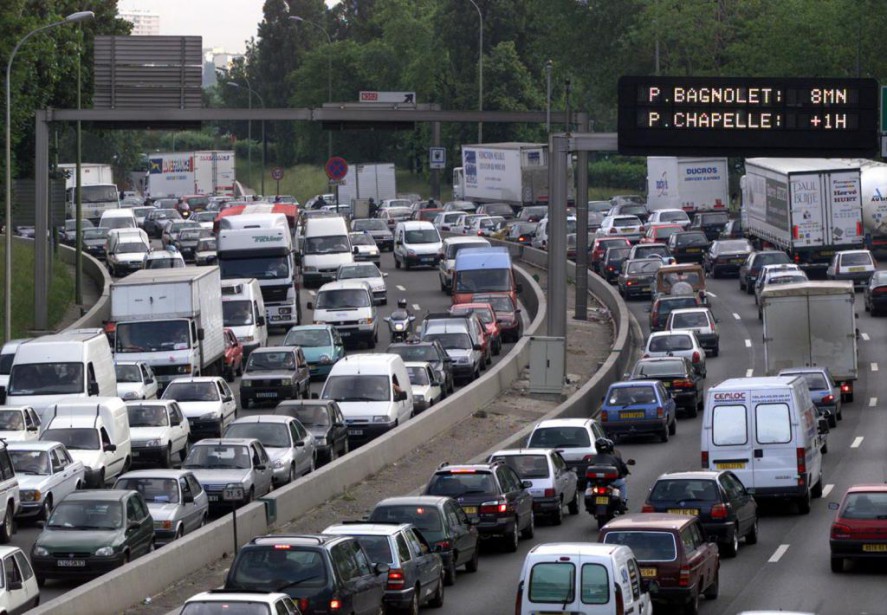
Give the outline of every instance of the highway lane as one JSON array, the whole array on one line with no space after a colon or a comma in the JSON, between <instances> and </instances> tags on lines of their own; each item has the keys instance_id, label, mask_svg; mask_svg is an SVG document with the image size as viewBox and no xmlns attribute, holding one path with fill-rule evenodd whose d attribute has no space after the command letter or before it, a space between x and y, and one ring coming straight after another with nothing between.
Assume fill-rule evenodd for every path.
<instances>
[{"instance_id":1,"label":"highway lane","mask_svg":"<svg viewBox=\"0 0 887 615\"><path fill-rule=\"evenodd\" d=\"M887 401L887 387L880 375L887 367L887 320L864 313L861 294L857 294L860 333L860 378L857 383L855 401L844 406L844 419L829 436L829 452L824 458L824 483L828 492L822 500L814 500L812 513L801 517L791 507L769 506L761 507L760 538L758 545L741 547L737 558L721 560L720 598L700 603L702 613L731 614L747 609L777 608L822 613L885 613L883 576L887 565L858 566L838 577L829 571L828 532L834 513L827 509L827 501L838 501L847 487L863 481L883 482L886 478L887 419L880 410ZM485 547L478 574L460 573L455 587L449 589L443 613L512 613L516 587L523 559L532 544L557 541L595 541L597 525L584 510L579 516L566 518L562 527L538 526L534 540L521 542L518 554L504 554L491 544ZM708 287L716 295L711 302L721 330L721 356L707 359L707 387L728 378L763 374L762 328L752 296L739 293L736 279L709 280ZM699 469L699 433L702 417L679 419L677 434L665 444L648 440L619 444L623 456L638 460L629 481L630 510L638 513L648 489L661 472ZM648 335L646 299L629 302L630 309Z\"/></svg>"}]
</instances>

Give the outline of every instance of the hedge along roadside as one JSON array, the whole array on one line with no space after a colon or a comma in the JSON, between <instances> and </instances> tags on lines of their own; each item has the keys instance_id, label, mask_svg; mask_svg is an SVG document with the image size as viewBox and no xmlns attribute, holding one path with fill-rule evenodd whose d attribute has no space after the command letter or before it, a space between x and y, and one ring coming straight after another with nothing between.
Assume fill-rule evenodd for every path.
<instances>
[{"instance_id":1,"label":"hedge along roadside","mask_svg":"<svg viewBox=\"0 0 887 615\"><path fill-rule=\"evenodd\" d=\"M273 492L262 500L237 510L238 542L243 545L254 536L267 533L274 526L267 521L266 508L276 510L276 517L283 523L317 507L412 451L433 436L451 427L494 399L517 378L529 361L529 336L542 334L548 307L542 289L527 271L515 265L515 273L523 288L521 302L534 316L522 339L518 341L509 353L478 380L398 428L309 475ZM159 593L191 573L233 551L231 515L226 515L205 527L125 566L91 581L29 612L36 615L63 612L67 615L92 615L99 613L120 612L149 596Z\"/></svg>"}]
</instances>

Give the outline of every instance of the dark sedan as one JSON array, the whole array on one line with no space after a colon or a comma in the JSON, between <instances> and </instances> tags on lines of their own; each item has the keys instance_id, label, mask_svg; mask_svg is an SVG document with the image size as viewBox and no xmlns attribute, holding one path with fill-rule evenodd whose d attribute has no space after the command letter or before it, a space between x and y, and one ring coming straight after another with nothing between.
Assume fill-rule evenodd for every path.
<instances>
[{"instance_id":1,"label":"dark sedan","mask_svg":"<svg viewBox=\"0 0 887 615\"><path fill-rule=\"evenodd\" d=\"M612 283L619 277L622 268L623 262L627 260L630 248L619 246L607 249L601 261L600 266L601 274L608 282Z\"/></svg>"},{"instance_id":2,"label":"dark sedan","mask_svg":"<svg viewBox=\"0 0 887 615\"><path fill-rule=\"evenodd\" d=\"M649 357L638 360L627 379L634 380L659 380L672 396L679 410L685 411L686 415L692 418L697 416L698 412L702 410L704 402L704 382L687 357Z\"/></svg>"},{"instance_id":3,"label":"dark sedan","mask_svg":"<svg viewBox=\"0 0 887 615\"><path fill-rule=\"evenodd\" d=\"M714 278L727 274L733 275L738 274L741 266L755 249L746 239L721 239L713 242L708 251L704 254L703 265L706 272Z\"/></svg>"},{"instance_id":4,"label":"dark sedan","mask_svg":"<svg viewBox=\"0 0 887 615\"><path fill-rule=\"evenodd\" d=\"M872 276L868 284L864 289L864 300L865 310L871 312L872 316L876 316L887 310L887 271L876 271Z\"/></svg>"},{"instance_id":5,"label":"dark sedan","mask_svg":"<svg viewBox=\"0 0 887 615\"><path fill-rule=\"evenodd\" d=\"M335 400L305 399L303 400L287 400L280 403L273 411L273 415L288 416L298 419L308 431L314 436L318 461L320 465L333 461L349 452L349 446L346 423L338 404Z\"/></svg>"},{"instance_id":6,"label":"dark sedan","mask_svg":"<svg viewBox=\"0 0 887 615\"><path fill-rule=\"evenodd\" d=\"M747 294L753 294L756 281L762 269L766 265L779 264L790 264L791 260L785 252L777 250L764 250L766 251L753 252L740 267L739 272L739 284L740 290L745 290Z\"/></svg>"},{"instance_id":7,"label":"dark sedan","mask_svg":"<svg viewBox=\"0 0 887 615\"><path fill-rule=\"evenodd\" d=\"M650 295L656 272L662 265L662 260L657 257L653 258L642 258L629 260L623 263L617 282L618 289L621 296L627 299L639 295Z\"/></svg>"},{"instance_id":8,"label":"dark sedan","mask_svg":"<svg viewBox=\"0 0 887 615\"><path fill-rule=\"evenodd\" d=\"M176 209L158 209L148 212L144 220L143 228L150 238L160 239L164 228L166 224L171 221L181 221L182 217Z\"/></svg>"},{"instance_id":9,"label":"dark sedan","mask_svg":"<svg viewBox=\"0 0 887 615\"><path fill-rule=\"evenodd\" d=\"M702 212L695 215L688 230L696 230L704 232L706 236L710 241L718 238L729 221L728 213L721 211L716 212Z\"/></svg>"},{"instance_id":10,"label":"dark sedan","mask_svg":"<svg viewBox=\"0 0 887 615\"><path fill-rule=\"evenodd\" d=\"M709 240L703 232L699 231L687 231L672 234L669 238L667 245L677 263L683 263L694 262L703 263L705 253L709 247Z\"/></svg>"},{"instance_id":11,"label":"dark sedan","mask_svg":"<svg viewBox=\"0 0 887 615\"><path fill-rule=\"evenodd\" d=\"M516 222L511 225L506 236L506 240L529 246L532 240L535 235L538 224L537 222Z\"/></svg>"}]
</instances>

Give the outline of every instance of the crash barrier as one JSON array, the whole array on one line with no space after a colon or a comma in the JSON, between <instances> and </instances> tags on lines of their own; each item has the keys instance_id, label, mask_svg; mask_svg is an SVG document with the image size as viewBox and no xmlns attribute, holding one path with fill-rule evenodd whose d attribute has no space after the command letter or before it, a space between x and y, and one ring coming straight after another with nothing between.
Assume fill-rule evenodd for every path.
<instances>
[{"instance_id":1,"label":"crash barrier","mask_svg":"<svg viewBox=\"0 0 887 615\"><path fill-rule=\"evenodd\" d=\"M237 510L238 543L243 544L254 536L268 533L275 524L269 524L266 508L273 509L278 523L283 524L338 496L412 451L437 434L445 431L497 397L516 380L529 362L529 336L544 334L547 305L543 291L530 273L516 266L515 274L522 286L521 303L534 318L512 350L479 379L397 429L355 450L292 484L274 491L263 499L269 501L249 504ZM89 615L120 612L167 588L191 574L233 552L232 517L230 513L201 529L121 568L89 582L28 612L34 614L64 613L68 615Z\"/></svg>"}]
</instances>

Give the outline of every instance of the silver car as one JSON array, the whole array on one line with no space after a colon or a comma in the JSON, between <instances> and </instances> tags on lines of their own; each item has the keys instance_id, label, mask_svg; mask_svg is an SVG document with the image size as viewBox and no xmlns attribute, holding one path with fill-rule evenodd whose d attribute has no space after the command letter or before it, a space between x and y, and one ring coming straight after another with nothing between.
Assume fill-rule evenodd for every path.
<instances>
[{"instance_id":1,"label":"silver car","mask_svg":"<svg viewBox=\"0 0 887 615\"><path fill-rule=\"evenodd\" d=\"M153 469L128 472L120 476L113 488L139 491L147 505L151 516L154 522L155 545L166 544L202 527L208 519L208 499L204 490L192 472L186 470L164 469Z\"/></svg>"},{"instance_id":2,"label":"silver car","mask_svg":"<svg viewBox=\"0 0 887 615\"><path fill-rule=\"evenodd\" d=\"M289 483L299 477L313 472L317 463L317 454L315 438L298 419L286 416L272 415L258 415L236 419L225 432L225 438L255 438L263 445L272 461L274 487Z\"/></svg>"},{"instance_id":3,"label":"silver car","mask_svg":"<svg viewBox=\"0 0 887 615\"><path fill-rule=\"evenodd\" d=\"M260 442L253 438L208 438L195 443L182 465L183 469L191 470L207 494L210 509L227 509L248 503L269 493L272 488L272 474L271 459Z\"/></svg>"},{"instance_id":4,"label":"silver car","mask_svg":"<svg viewBox=\"0 0 887 615\"><path fill-rule=\"evenodd\" d=\"M81 461L73 460L63 443L48 441L20 441L8 443L7 447L19 486L21 506L16 518L48 518L55 504L85 484L85 469Z\"/></svg>"}]
</instances>

